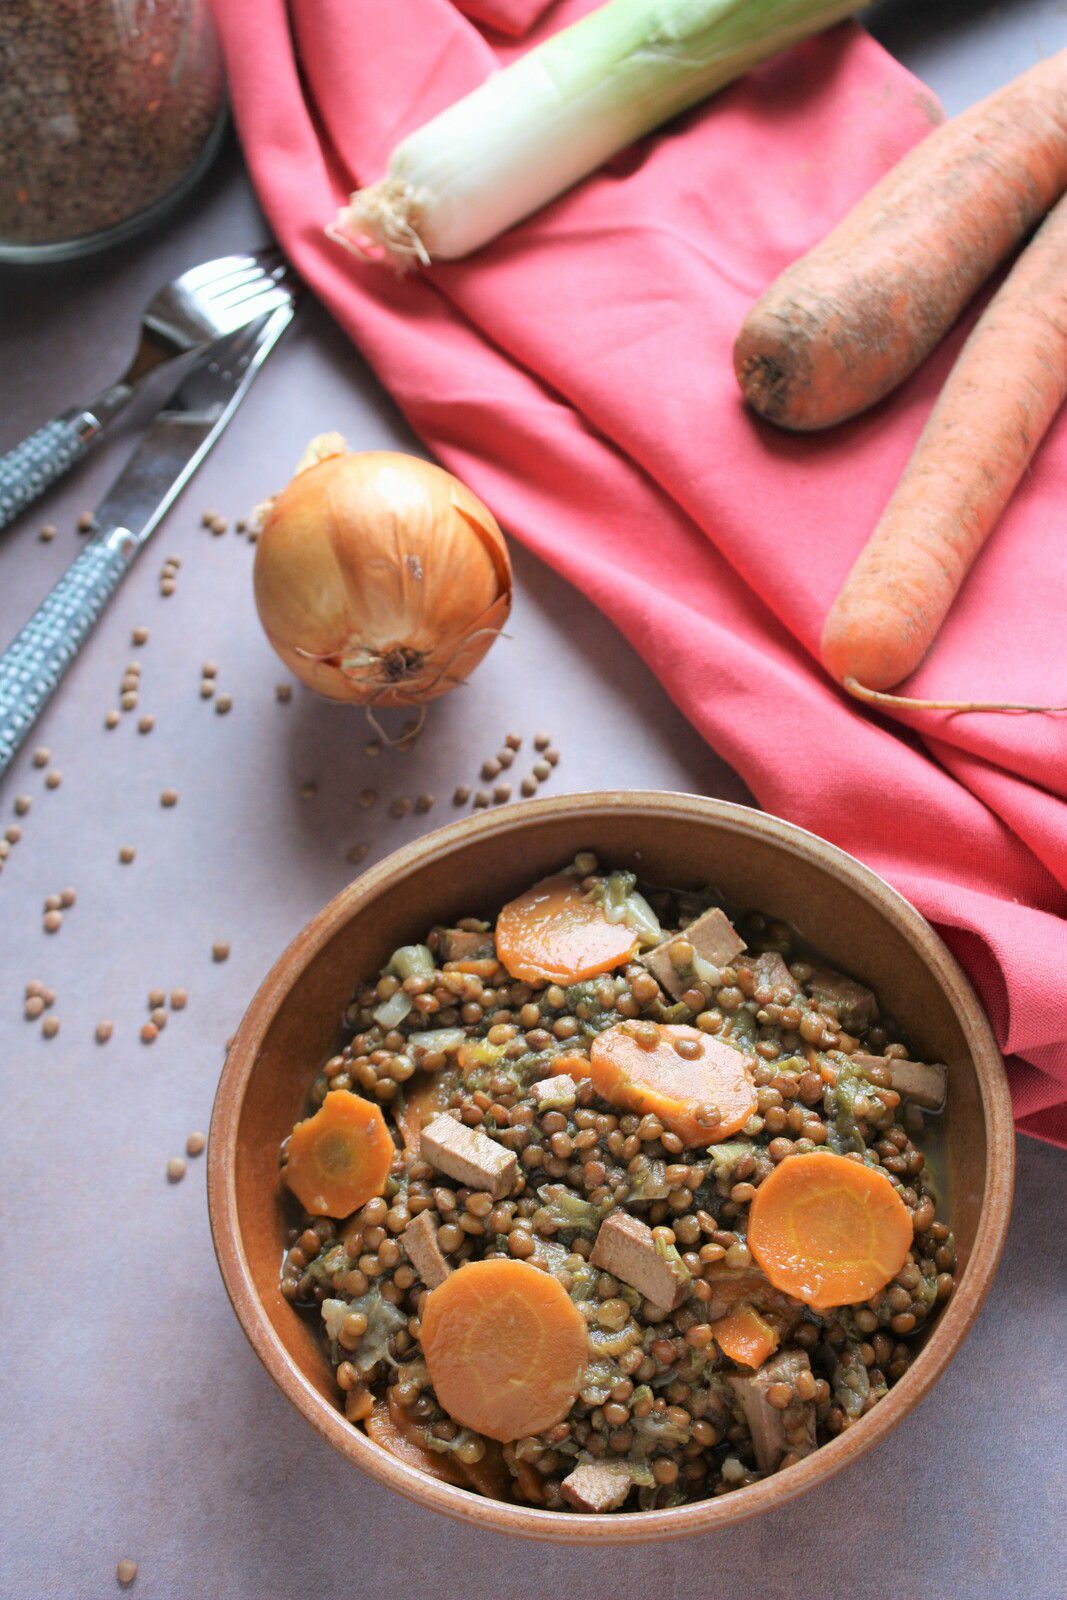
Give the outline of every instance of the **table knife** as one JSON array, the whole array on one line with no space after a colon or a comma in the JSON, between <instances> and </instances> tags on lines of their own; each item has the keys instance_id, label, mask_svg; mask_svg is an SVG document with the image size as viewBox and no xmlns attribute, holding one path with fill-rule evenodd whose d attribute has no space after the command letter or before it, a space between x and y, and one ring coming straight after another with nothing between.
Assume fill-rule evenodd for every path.
<instances>
[{"instance_id":1,"label":"table knife","mask_svg":"<svg viewBox=\"0 0 1067 1600\"><path fill-rule=\"evenodd\" d=\"M4 773L39 714L59 684L129 566L225 428L260 367L292 319L294 306L285 304L214 347L158 413L95 514L96 532L0 658L0 777Z\"/></svg>"}]
</instances>

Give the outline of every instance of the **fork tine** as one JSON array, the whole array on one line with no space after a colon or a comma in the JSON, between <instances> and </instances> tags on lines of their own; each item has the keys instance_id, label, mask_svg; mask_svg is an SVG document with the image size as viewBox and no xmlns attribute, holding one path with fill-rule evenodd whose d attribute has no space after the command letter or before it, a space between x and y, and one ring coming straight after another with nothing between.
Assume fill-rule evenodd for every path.
<instances>
[{"instance_id":1,"label":"fork tine","mask_svg":"<svg viewBox=\"0 0 1067 1600\"><path fill-rule=\"evenodd\" d=\"M217 304L228 294L247 284L269 284L273 279L257 264L251 264L225 274L202 285L198 291L198 298L205 304Z\"/></svg>"},{"instance_id":2,"label":"fork tine","mask_svg":"<svg viewBox=\"0 0 1067 1600\"><path fill-rule=\"evenodd\" d=\"M231 313L241 308L245 308L261 296L275 296L280 294L286 298L290 297L291 292L289 288L270 279L260 279L253 282L245 283L229 289L212 302L215 314ZM242 309L242 316L247 315L246 311Z\"/></svg>"},{"instance_id":3,"label":"fork tine","mask_svg":"<svg viewBox=\"0 0 1067 1600\"><path fill-rule=\"evenodd\" d=\"M184 287L191 289L197 289L239 270L257 266L256 257L248 254L234 254L199 263L181 274L177 281Z\"/></svg>"}]
</instances>

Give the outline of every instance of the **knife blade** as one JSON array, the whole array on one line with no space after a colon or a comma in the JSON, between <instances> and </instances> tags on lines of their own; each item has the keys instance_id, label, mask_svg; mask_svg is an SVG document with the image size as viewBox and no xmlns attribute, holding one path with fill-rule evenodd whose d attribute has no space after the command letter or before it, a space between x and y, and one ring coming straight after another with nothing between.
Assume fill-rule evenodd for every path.
<instances>
[{"instance_id":1,"label":"knife blade","mask_svg":"<svg viewBox=\"0 0 1067 1600\"><path fill-rule=\"evenodd\" d=\"M97 531L0 658L0 777L64 676L137 552L141 549L227 425L260 368L292 319L295 307L287 303L216 345L185 379L154 419L96 512Z\"/></svg>"}]
</instances>

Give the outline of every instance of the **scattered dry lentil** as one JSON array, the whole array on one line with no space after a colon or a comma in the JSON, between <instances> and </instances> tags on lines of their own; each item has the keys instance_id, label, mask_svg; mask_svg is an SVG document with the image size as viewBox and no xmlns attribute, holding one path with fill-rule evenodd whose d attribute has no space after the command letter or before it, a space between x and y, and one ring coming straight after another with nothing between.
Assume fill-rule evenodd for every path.
<instances>
[{"instance_id":1,"label":"scattered dry lentil","mask_svg":"<svg viewBox=\"0 0 1067 1600\"><path fill-rule=\"evenodd\" d=\"M202 679L199 688L199 694L201 699L210 699L214 695L215 689L214 681L210 679Z\"/></svg>"},{"instance_id":2,"label":"scattered dry lentil","mask_svg":"<svg viewBox=\"0 0 1067 1600\"><path fill-rule=\"evenodd\" d=\"M158 1036L158 1030L154 1023L147 1021L140 1027L140 1037L143 1043L149 1044L155 1041Z\"/></svg>"},{"instance_id":3,"label":"scattered dry lentil","mask_svg":"<svg viewBox=\"0 0 1067 1600\"><path fill-rule=\"evenodd\" d=\"M32 762L35 767L41 768L46 766L51 758L51 752L49 748L41 746L35 749L32 756Z\"/></svg>"},{"instance_id":4,"label":"scattered dry lentil","mask_svg":"<svg viewBox=\"0 0 1067 1600\"><path fill-rule=\"evenodd\" d=\"M46 1016L43 1021L41 1030L43 1036L47 1039L53 1038L58 1034L60 1027L59 1019L54 1016Z\"/></svg>"},{"instance_id":5,"label":"scattered dry lentil","mask_svg":"<svg viewBox=\"0 0 1067 1600\"><path fill-rule=\"evenodd\" d=\"M45 932L50 933L54 933L58 931L62 924L63 920L62 912L57 909L51 909L45 912L43 919L43 927Z\"/></svg>"},{"instance_id":6,"label":"scattered dry lentil","mask_svg":"<svg viewBox=\"0 0 1067 1600\"><path fill-rule=\"evenodd\" d=\"M473 799L473 804L475 808L483 808L488 807L491 801L491 796L490 792L484 789L480 789L475 792Z\"/></svg>"},{"instance_id":7,"label":"scattered dry lentil","mask_svg":"<svg viewBox=\"0 0 1067 1600\"><path fill-rule=\"evenodd\" d=\"M358 842L349 847L346 853L346 859L353 864L357 864L365 859L369 851L369 845L363 842Z\"/></svg>"},{"instance_id":8,"label":"scattered dry lentil","mask_svg":"<svg viewBox=\"0 0 1067 1600\"><path fill-rule=\"evenodd\" d=\"M228 959L230 952L230 944L226 941L218 941L212 944L212 957L215 962L220 963Z\"/></svg>"},{"instance_id":9,"label":"scattered dry lentil","mask_svg":"<svg viewBox=\"0 0 1067 1600\"><path fill-rule=\"evenodd\" d=\"M113 1033L113 1026L110 1021L105 1020L98 1023L95 1030L95 1038L97 1043L103 1044L109 1041Z\"/></svg>"},{"instance_id":10,"label":"scattered dry lentil","mask_svg":"<svg viewBox=\"0 0 1067 1600\"><path fill-rule=\"evenodd\" d=\"M483 762L480 772L482 779L486 781L490 781L500 775L501 765L494 757Z\"/></svg>"},{"instance_id":11,"label":"scattered dry lentil","mask_svg":"<svg viewBox=\"0 0 1067 1600\"><path fill-rule=\"evenodd\" d=\"M368 808L372 807L378 800L378 791L370 786L362 790L358 796L358 802L361 807Z\"/></svg>"},{"instance_id":12,"label":"scattered dry lentil","mask_svg":"<svg viewBox=\"0 0 1067 1600\"><path fill-rule=\"evenodd\" d=\"M188 1002L188 998L187 991L183 988L179 987L172 991L170 997L170 1006L173 1011L179 1011L185 1008Z\"/></svg>"},{"instance_id":13,"label":"scattered dry lentil","mask_svg":"<svg viewBox=\"0 0 1067 1600\"><path fill-rule=\"evenodd\" d=\"M542 760L535 763L532 770L534 777L539 781L544 781L550 776L551 768L547 762Z\"/></svg>"},{"instance_id":14,"label":"scattered dry lentil","mask_svg":"<svg viewBox=\"0 0 1067 1600\"><path fill-rule=\"evenodd\" d=\"M313 780L309 780L301 786L300 794L303 799L310 799L315 797L318 792L318 786L317 782Z\"/></svg>"},{"instance_id":15,"label":"scattered dry lentil","mask_svg":"<svg viewBox=\"0 0 1067 1600\"><path fill-rule=\"evenodd\" d=\"M132 863L135 858L135 847L124 845L119 847L118 858L120 863L127 864Z\"/></svg>"},{"instance_id":16,"label":"scattered dry lentil","mask_svg":"<svg viewBox=\"0 0 1067 1600\"><path fill-rule=\"evenodd\" d=\"M161 791L160 798L160 804L165 808L172 808L178 804L178 791L172 788L167 788Z\"/></svg>"},{"instance_id":17,"label":"scattered dry lentil","mask_svg":"<svg viewBox=\"0 0 1067 1600\"><path fill-rule=\"evenodd\" d=\"M217 696L215 703L215 710L217 714L223 715L229 712L233 704L233 697L228 693L223 693Z\"/></svg>"},{"instance_id":18,"label":"scattered dry lentil","mask_svg":"<svg viewBox=\"0 0 1067 1600\"><path fill-rule=\"evenodd\" d=\"M160 594L165 597L169 597L175 592L176 584L174 579L170 577L165 577L160 581L159 588Z\"/></svg>"},{"instance_id":19,"label":"scattered dry lentil","mask_svg":"<svg viewBox=\"0 0 1067 1600\"><path fill-rule=\"evenodd\" d=\"M74 889L69 887L64 889L60 892L59 899L61 907L69 909L76 903L76 893Z\"/></svg>"},{"instance_id":20,"label":"scattered dry lentil","mask_svg":"<svg viewBox=\"0 0 1067 1600\"><path fill-rule=\"evenodd\" d=\"M400 795L394 798L390 803L389 812L392 817L399 819L406 817L412 809L412 800L407 796Z\"/></svg>"},{"instance_id":21,"label":"scattered dry lentil","mask_svg":"<svg viewBox=\"0 0 1067 1600\"><path fill-rule=\"evenodd\" d=\"M531 797L535 795L537 791L537 781L530 777L525 777L520 784L520 791L523 796L527 797Z\"/></svg>"},{"instance_id":22,"label":"scattered dry lentil","mask_svg":"<svg viewBox=\"0 0 1067 1600\"><path fill-rule=\"evenodd\" d=\"M168 1017L168 1013L163 1006L157 1006L151 1011L150 1019L155 1025L161 1031L166 1025Z\"/></svg>"},{"instance_id":23,"label":"scattered dry lentil","mask_svg":"<svg viewBox=\"0 0 1067 1600\"><path fill-rule=\"evenodd\" d=\"M120 706L123 711L130 711L136 708L138 703L138 695L135 689L125 689L120 696Z\"/></svg>"},{"instance_id":24,"label":"scattered dry lentil","mask_svg":"<svg viewBox=\"0 0 1067 1600\"><path fill-rule=\"evenodd\" d=\"M415 811L421 814L425 814L431 809L435 802L435 796L431 793L422 793L417 798L415 802Z\"/></svg>"},{"instance_id":25,"label":"scattered dry lentil","mask_svg":"<svg viewBox=\"0 0 1067 1600\"><path fill-rule=\"evenodd\" d=\"M79 516L76 524L78 532L83 533L89 533L95 530L96 526L96 520L94 515L88 511L83 511Z\"/></svg>"},{"instance_id":26,"label":"scattered dry lentil","mask_svg":"<svg viewBox=\"0 0 1067 1600\"><path fill-rule=\"evenodd\" d=\"M187 1163L183 1157L175 1156L168 1160L166 1168L166 1175L169 1182L177 1183L184 1177L187 1169Z\"/></svg>"},{"instance_id":27,"label":"scattered dry lentil","mask_svg":"<svg viewBox=\"0 0 1067 1600\"><path fill-rule=\"evenodd\" d=\"M511 798L512 786L506 782L495 786L493 792L494 803L501 804L506 802Z\"/></svg>"},{"instance_id":28,"label":"scattered dry lentil","mask_svg":"<svg viewBox=\"0 0 1067 1600\"><path fill-rule=\"evenodd\" d=\"M560 758L559 752L554 748L548 748L544 754L546 762L552 767L558 766Z\"/></svg>"},{"instance_id":29,"label":"scattered dry lentil","mask_svg":"<svg viewBox=\"0 0 1067 1600\"><path fill-rule=\"evenodd\" d=\"M51 542L57 536L58 530L56 526L52 524L45 524L40 528L38 537L41 542Z\"/></svg>"},{"instance_id":30,"label":"scattered dry lentil","mask_svg":"<svg viewBox=\"0 0 1067 1600\"><path fill-rule=\"evenodd\" d=\"M17 824L11 824L5 830L4 838L8 844L16 844L22 839L22 828Z\"/></svg>"},{"instance_id":31,"label":"scattered dry lentil","mask_svg":"<svg viewBox=\"0 0 1067 1600\"><path fill-rule=\"evenodd\" d=\"M149 989L147 997L147 1003L150 1009L164 1005L165 993L162 989L158 988Z\"/></svg>"},{"instance_id":32,"label":"scattered dry lentil","mask_svg":"<svg viewBox=\"0 0 1067 1600\"><path fill-rule=\"evenodd\" d=\"M23 816L29 812L32 802L30 797L25 795L19 795L14 799L13 808L17 816Z\"/></svg>"},{"instance_id":33,"label":"scattered dry lentil","mask_svg":"<svg viewBox=\"0 0 1067 1600\"><path fill-rule=\"evenodd\" d=\"M499 768L503 770L511 767L515 758L515 752L506 746L497 752L496 759Z\"/></svg>"},{"instance_id":34,"label":"scattered dry lentil","mask_svg":"<svg viewBox=\"0 0 1067 1600\"><path fill-rule=\"evenodd\" d=\"M124 1558L118 1562L116 1569L116 1576L118 1583L124 1587L129 1587L135 1581L138 1571L138 1563L130 1558Z\"/></svg>"},{"instance_id":35,"label":"scattered dry lentil","mask_svg":"<svg viewBox=\"0 0 1067 1600\"><path fill-rule=\"evenodd\" d=\"M546 732L537 732L534 737L534 746L536 750L542 751L548 748L552 744L551 735Z\"/></svg>"},{"instance_id":36,"label":"scattered dry lentil","mask_svg":"<svg viewBox=\"0 0 1067 1600\"><path fill-rule=\"evenodd\" d=\"M35 1020L43 1014L45 1007L43 998L39 995L31 995L25 1000L24 1009L24 1015L27 1020Z\"/></svg>"},{"instance_id":37,"label":"scattered dry lentil","mask_svg":"<svg viewBox=\"0 0 1067 1600\"><path fill-rule=\"evenodd\" d=\"M287 703L291 701L292 697L292 685L286 682L278 683L275 687L275 698L280 703Z\"/></svg>"},{"instance_id":38,"label":"scattered dry lentil","mask_svg":"<svg viewBox=\"0 0 1067 1600\"><path fill-rule=\"evenodd\" d=\"M45 784L48 789L53 790L59 787L62 781L62 773L57 769L52 768L47 774L45 780Z\"/></svg>"},{"instance_id":39,"label":"scattered dry lentil","mask_svg":"<svg viewBox=\"0 0 1067 1600\"><path fill-rule=\"evenodd\" d=\"M144 714L138 720L138 731L142 734L147 734L155 727L155 717L151 714Z\"/></svg>"},{"instance_id":40,"label":"scattered dry lentil","mask_svg":"<svg viewBox=\"0 0 1067 1600\"><path fill-rule=\"evenodd\" d=\"M149 629L142 625L134 627L131 633L131 643L135 646L142 646L149 641Z\"/></svg>"},{"instance_id":41,"label":"scattered dry lentil","mask_svg":"<svg viewBox=\"0 0 1067 1600\"><path fill-rule=\"evenodd\" d=\"M458 785L454 791L453 796L453 804L456 806L466 804L470 797L471 793L469 786L463 785Z\"/></svg>"},{"instance_id":42,"label":"scattered dry lentil","mask_svg":"<svg viewBox=\"0 0 1067 1600\"><path fill-rule=\"evenodd\" d=\"M505 738L505 745L514 752L518 751L522 745L522 737L515 732L509 732Z\"/></svg>"},{"instance_id":43,"label":"scattered dry lentil","mask_svg":"<svg viewBox=\"0 0 1067 1600\"><path fill-rule=\"evenodd\" d=\"M118 726L120 719L120 715L117 710L111 709L106 713L104 721L105 728L109 730L113 729Z\"/></svg>"},{"instance_id":44,"label":"scattered dry lentil","mask_svg":"<svg viewBox=\"0 0 1067 1600\"><path fill-rule=\"evenodd\" d=\"M202 1132L194 1131L188 1135L186 1142L186 1152L191 1157L196 1157L202 1153L206 1145L206 1137Z\"/></svg>"},{"instance_id":45,"label":"scattered dry lentil","mask_svg":"<svg viewBox=\"0 0 1067 1600\"><path fill-rule=\"evenodd\" d=\"M364 745L364 753L370 757L376 757L380 755L382 751L382 743L380 739L372 738L366 741Z\"/></svg>"}]
</instances>

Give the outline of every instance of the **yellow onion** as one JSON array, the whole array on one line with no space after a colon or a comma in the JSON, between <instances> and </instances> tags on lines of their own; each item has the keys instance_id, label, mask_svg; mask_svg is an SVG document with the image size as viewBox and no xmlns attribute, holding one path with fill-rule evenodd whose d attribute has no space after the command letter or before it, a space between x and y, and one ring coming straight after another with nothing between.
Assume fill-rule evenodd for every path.
<instances>
[{"instance_id":1,"label":"yellow onion","mask_svg":"<svg viewBox=\"0 0 1067 1600\"><path fill-rule=\"evenodd\" d=\"M298 678L325 697L375 708L421 705L462 682L482 659L508 617L511 601L511 565L503 534L488 508L452 474L424 460L393 452L348 453L338 435L313 441L289 486L263 508L254 569L255 600L261 621L273 648Z\"/></svg>"}]
</instances>

